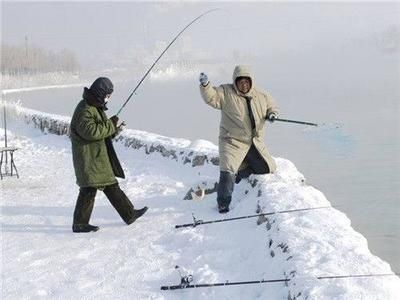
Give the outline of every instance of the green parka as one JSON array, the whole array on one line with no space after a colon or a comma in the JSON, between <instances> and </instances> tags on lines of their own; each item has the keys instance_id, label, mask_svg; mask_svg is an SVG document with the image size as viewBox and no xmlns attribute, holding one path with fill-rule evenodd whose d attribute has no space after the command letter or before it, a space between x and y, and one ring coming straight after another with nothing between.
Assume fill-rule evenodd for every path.
<instances>
[{"instance_id":1,"label":"green parka","mask_svg":"<svg viewBox=\"0 0 400 300\"><path fill-rule=\"evenodd\" d=\"M272 174L276 169L276 164L274 160L271 156L263 141L264 133L264 127L266 119L272 113L278 114L278 109L272 97L267 93L262 92L255 87L254 82L254 78L250 70L247 66L237 66L234 71L233 78L233 84L224 84L214 88L209 82L207 86L200 85L201 96L206 103L214 108L221 110L221 116L219 138L219 148L220 170L236 174L239 169L243 168L242 164L246 155L252 144L254 145L268 165ZM249 77L251 80L251 89L245 95L238 90L235 82L238 77ZM250 101L255 123L255 129L253 130L245 97L252 97Z\"/></svg>"},{"instance_id":2,"label":"green parka","mask_svg":"<svg viewBox=\"0 0 400 300\"><path fill-rule=\"evenodd\" d=\"M87 100L84 99L77 105L72 118L70 126L70 135L72 146L73 163L77 180L77 184L81 187L96 187L100 188L117 182L115 176L125 178L124 173L119 162L112 144L111 138L116 132L116 128L112 121L108 119L105 113L102 109L89 104Z\"/></svg>"}]
</instances>

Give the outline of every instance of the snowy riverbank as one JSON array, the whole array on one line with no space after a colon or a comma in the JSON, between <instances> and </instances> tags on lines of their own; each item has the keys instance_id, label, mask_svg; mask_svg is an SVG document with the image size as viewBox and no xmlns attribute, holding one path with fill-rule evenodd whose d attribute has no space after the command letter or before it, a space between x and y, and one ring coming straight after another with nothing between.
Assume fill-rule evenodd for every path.
<instances>
[{"instance_id":1,"label":"snowy riverbank","mask_svg":"<svg viewBox=\"0 0 400 300\"><path fill-rule=\"evenodd\" d=\"M21 179L7 178L1 182L2 196L2 299L64 298L105 299L235 299L398 299L400 295L400 280L397 276L319 280L315 276L391 273L390 265L370 253L366 239L352 229L350 220L342 213L334 208L275 215L263 220L252 219L200 226L195 228L176 230L174 225L192 222L192 212L198 219L209 220L222 218L216 211L215 194L210 194L200 201L188 201L182 200L189 189L201 181L214 182L218 177L217 148L208 142L169 138L141 131L127 130L119 137L116 148L128 178L119 183L138 208L148 204L150 210L144 217L129 227L124 225L104 196L99 192L91 222L101 228L99 232L82 235L71 232L72 214L78 190L73 173L70 143L63 129L70 119L13 106L8 106L9 125L8 137L9 145L18 147L15 157ZM264 212L331 205L322 193L308 184L304 177L289 160L277 157L277 174L252 177L252 182L242 181L235 189L232 210L226 217L232 217L253 214L259 209ZM208 283L290 278L288 284L276 283L171 291L161 291L159 286L179 283L179 275L174 269L175 265L181 266L185 273L194 275L194 283ZM40 124L42 131L33 128L32 124Z\"/></svg>"}]
</instances>

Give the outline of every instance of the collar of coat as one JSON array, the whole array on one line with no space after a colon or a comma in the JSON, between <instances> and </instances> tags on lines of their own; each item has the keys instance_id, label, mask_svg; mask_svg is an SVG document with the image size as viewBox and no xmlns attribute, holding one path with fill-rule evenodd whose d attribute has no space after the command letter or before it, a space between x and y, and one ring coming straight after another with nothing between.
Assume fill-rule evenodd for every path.
<instances>
[{"instance_id":1,"label":"collar of coat","mask_svg":"<svg viewBox=\"0 0 400 300\"><path fill-rule=\"evenodd\" d=\"M252 93L254 89L253 90L253 86L251 87L249 91L245 94L239 91L236 85L237 84L233 84L235 90L237 94L238 95L245 98L253 98L252 95L254 93Z\"/></svg>"}]
</instances>

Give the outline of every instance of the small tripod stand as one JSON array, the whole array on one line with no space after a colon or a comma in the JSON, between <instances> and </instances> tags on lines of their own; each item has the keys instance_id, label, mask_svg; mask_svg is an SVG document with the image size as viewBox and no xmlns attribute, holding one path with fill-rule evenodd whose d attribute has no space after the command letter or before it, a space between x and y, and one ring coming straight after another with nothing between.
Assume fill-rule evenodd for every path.
<instances>
[{"instance_id":1,"label":"small tripod stand","mask_svg":"<svg viewBox=\"0 0 400 300\"><path fill-rule=\"evenodd\" d=\"M6 111L6 107L5 102L3 107L4 111L4 115L3 113L4 119L5 141L5 147L0 147L0 177L1 181L5 176L15 176L19 178L18 172L14 161L14 152L19 148L13 147L8 147L7 144L7 132Z\"/></svg>"}]
</instances>

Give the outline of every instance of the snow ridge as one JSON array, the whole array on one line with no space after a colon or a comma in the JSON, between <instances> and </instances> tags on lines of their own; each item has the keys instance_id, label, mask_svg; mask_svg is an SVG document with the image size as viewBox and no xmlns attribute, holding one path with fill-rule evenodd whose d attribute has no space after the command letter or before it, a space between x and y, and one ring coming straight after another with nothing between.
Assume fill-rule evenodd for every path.
<instances>
[{"instance_id":1,"label":"snow ridge","mask_svg":"<svg viewBox=\"0 0 400 300\"><path fill-rule=\"evenodd\" d=\"M192 142L188 140L184 139L171 138L143 131L129 129L125 129L121 134L114 139L114 142L121 143L126 147L144 151L147 155L154 152L163 156L185 164L189 164L193 166L201 166L205 164L219 165L219 161L217 147L212 147L209 142L201 140ZM54 114L50 114L22 107L19 103L1 104L6 106L7 114L17 119L34 128L40 129L44 133L50 133L60 135L69 135L69 124L72 118ZM206 154L203 149L207 150Z\"/></svg>"}]
</instances>

